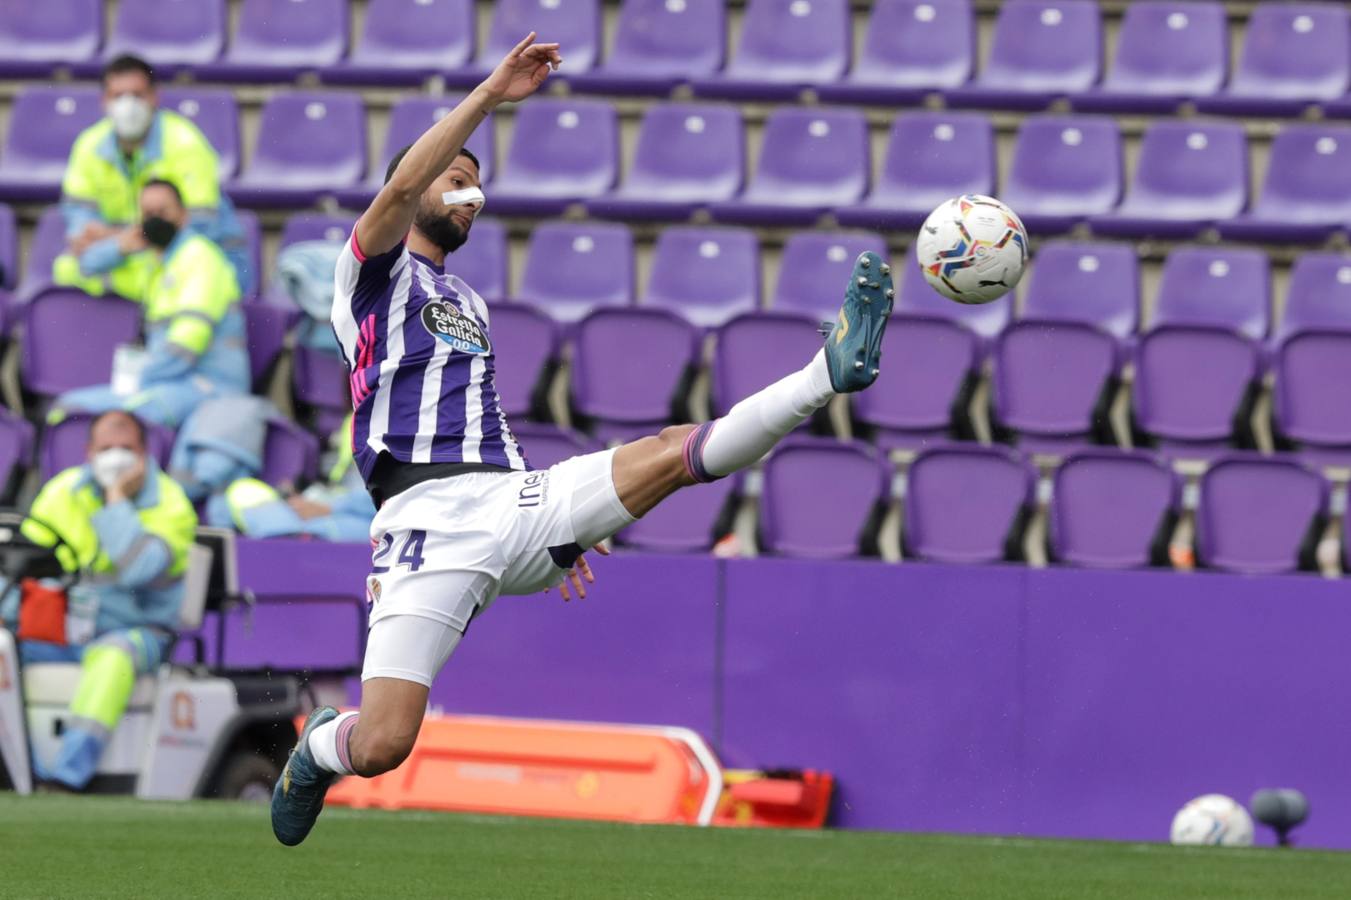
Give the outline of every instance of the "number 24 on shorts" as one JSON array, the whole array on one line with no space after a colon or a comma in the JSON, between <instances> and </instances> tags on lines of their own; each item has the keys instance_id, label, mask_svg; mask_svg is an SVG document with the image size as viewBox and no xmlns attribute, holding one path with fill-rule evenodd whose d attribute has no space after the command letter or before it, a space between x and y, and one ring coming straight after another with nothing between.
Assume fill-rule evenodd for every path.
<instances>
[{"instance_id":1,"label":"number 24 on shorts","mask_svg":"<svg viewBox=\"0 0 1351 900\"><path fill-rule=\"evenodd\" d=\"M401 545L396 560L396 564L416 573L424 563L423 553L426 536L426 531L414 529L408 532ZM390 571L391 566L381 564L389 555L394 547L395 537L392 533L384 533L379 540L378 546L372 558L371 574L382 574Z\"/></svg>"}]
</instances>

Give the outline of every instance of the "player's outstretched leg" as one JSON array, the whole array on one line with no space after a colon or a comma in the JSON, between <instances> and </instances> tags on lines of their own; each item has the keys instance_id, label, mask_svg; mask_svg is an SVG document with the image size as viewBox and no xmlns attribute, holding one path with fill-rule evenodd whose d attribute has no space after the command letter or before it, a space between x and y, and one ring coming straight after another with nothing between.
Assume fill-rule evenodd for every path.
<instances>
[{"instance_id":1,"label":"player's outstretched leg","mask_svg":"<svg viewBox=\"0 0 1351 900\"><path fill-rule=\"evenodd\" d=\"M336 775L317 765L309 745L310 734L318 727L334 719L340 714L332 706L320 706L309 714L297 743L291 752L281 777L275 786L271 806L271 820L275 836L282 844L293 846L302 842L309 833L322 810L326 792Z\"/></svg>"},{"instance_id":2,"label":"player's outstretched leg","mask_svg":"<svg viewBox=\"0 0 1351 900\"><path fill-rule=\"evenodd\" d=\"M676 426L619 448L614 458L614 487L624 507L634 516L642 516L680 486L716 480L757 462L781 439L839 393L855 392L871 386L879 374L880 345L895 296L889 267L876 253L864 253L856 261L839 315L826 336L825 345L805 368L788 376L736 404L723 417L697 426Z\"/></svg>"}]
</instances>

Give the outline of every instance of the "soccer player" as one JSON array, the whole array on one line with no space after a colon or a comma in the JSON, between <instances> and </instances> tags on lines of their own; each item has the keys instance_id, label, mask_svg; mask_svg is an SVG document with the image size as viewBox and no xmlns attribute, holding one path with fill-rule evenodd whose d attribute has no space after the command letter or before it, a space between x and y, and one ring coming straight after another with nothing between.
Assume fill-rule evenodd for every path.
<instances>
[{"instance_id":1,"label":"soccer player","mask_svg":"<svg viewBox=\"0 0 1351 900\"><path fill-rule=\"evenodd\" d=\"M495 106L530 96L562 61L557 44L536 43L533 32L460 104L390 163L384 187L358 222L337 267L333 323L349 369L355 413L352 438L355 458L378 510L371 527L373 558L367 589L371 610L359 713L321 707L311 713L274 791L271 814L275 836L289 846L304 840L320 813L327 788L338 775L375 776L399 766L413 747L425 711L430 685L461 639L471 619L501 594L530 594L558 585L584 596L583 580L593 580L583 554L643 515L675 490L722 477L756 462L798 424L839 393L861 390L876 380L880 343L893 296L888 268L875 253L857 260L841 311L820 352L803 368L737 404L724 417L702 425L676 426L617 448L578 457L532 472L498 405L487 308L470 287L446 269L446 256L462 245L483 202L476 161L462 145Z\"/></svg>"}]
</instances>

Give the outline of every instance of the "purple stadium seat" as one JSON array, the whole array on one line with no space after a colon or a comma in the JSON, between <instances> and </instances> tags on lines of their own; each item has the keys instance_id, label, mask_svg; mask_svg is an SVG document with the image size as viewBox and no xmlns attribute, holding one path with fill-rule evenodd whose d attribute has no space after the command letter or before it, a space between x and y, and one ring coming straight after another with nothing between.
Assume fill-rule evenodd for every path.
<instances>
[{"instance_id":1,"label":"purple stadium seat","mask_svg":"<svg viewBox=\"0 0 1351 900\"><path fill-rule=\"evenodd\" d=\"M19 472L31 465L34 442L34 429L32 424L5 409L0 409L0 499L7 503L12 501L17 484Z\"/></svg>"},{"instance_id":2,"label":"purple stadium seat","mask_svg":"<svg viewBox=\"0 0 1351 900\"><path fill-rule=\"evenodd\" d=\"M880 506L888 485L888 472L873 450L865 445L825 438L794 437L778 446L765 462L759 525L762 549L766 553L816 559L836 559L875 554L875 533ZM821 490L828 484L828 495Z\"/></svg>"},{"instance_id":3,"label":"purple stadium seat","mask_svg":"<svg viewBox=\"0 0 1351 900\"><path fill-rule=\"evenodd\" d=\"M512 433L520 444L532 469L546 469L557 463L573 457L603 449L602 445L583 434L551 424L522 422L511 425Z\"/></svg>"},{"instance_id":4,"label":"purple stadium seat","mask_svg":"<svg viewBox=\"0 0 1351 900\"><path fill-rule=\"evenodd\" d=\"M1170 253L1163 267L1152 325L1173 324L1204 325L1231 329L1251 339L1263 339L1269 330L1271 303L1269 263L1266 254L1257 250L1199 247L1183 247Z\"/></svg>"},{"instance_id":5,"label":"purple stadium seat","mask_svg":"<svg viewBox=\"0 0 1351 900\"><path fill-rule=\"evenodd\" d=\"M871 169L867 121L861 113L853 110L785 106L774 109L766 120L761 150L754 175L740 199L711 205L712 216L719 221L752 224L786 224L809 225L829 209L858 203L867 190Z\"/></svg>"},{"instance_id":6,"label":"purple stadium seat","mask_svg":"<svg viewBox=\"0 0 1351 900\"><path fill-rule=\"evenodd\" d=\"M318 434L328 435L338 427L351 409L351 396L346 367L338 354L309 346L297 345L292 352L292 395L298 408L307 409L312 417L313 431Z\"/></svg>"},{"instance_id":7,"label":"purple stadium seat","mask_svg":"<svg viewBox=\"0 0 1351 900\"><path fill-rule=\"evenodd\" d=\"M618 125L614 106L599 100L542 98L519 107L515 113L512 137L503 168L497 175L489 202L496 213L528 215L555 215L562 212L570 203L600 197L614 187L619 168Z\"/></svg>"},{"instance_id":8,"label":"purple stadium seat","mask_svg":"<svg viewBox=\"0 0 1351 900\"><path fill-rule=\"evenodd\" d=\"M734 317L719 328L711 370L711 405L714 416L724 414L736 403L776 381L795 369L806 365L822 347L822 339L812 318L794 314L755 312Z\"/></svg>"},{"instance_id":9,"label":"purple stadium seat","mask_svg":"<svg viewBox=\"0 0 1351 900\"><path fill-rule=\"evenodd\" d=\"M1046 115L1026 118L1019 132L1008 177L999 197L1014 208L1029 230L1041 234L1068 231L1078 222L1090 216L1109 212L1116 207L1121 195L1123 170L1121 140L1115 121L1107 117L1065 116Z\"/></svg>"},{"instance_id":10,"label":"purple stadium seat","mask_svg":"<svg viewBox=\"0 0 1351 900\"><path fill-rule=\"evenodd\" d=\"M269 419L264 449L261 480L275 486L298 486L303 482L313 480L317 472L320 447L317 439L296 423L282 419Z\"/></svg>"},{"instance_id":11,"label":"purple stadium seat","mask_svg":"<svg viewBox=\"0 0 1351 900\"><path fill-rule=\"evenodd\" d=\"M52 284L54 260L64 251L66 244L64 218L58 206L50 206L43 210L33 231L22 275L16 293L16 300L24 302Z\"/></svg>"},{"instance_id":12,"label":"purple stadium seat","mask_svg":"<svg viewBox=\"0 0 1351 900\"><path fill-rule=\"evenodd\" d=\"M625 225L609 223L545 222L532 231L517 299L529 302L560 321L575 321L598 306L631 306L634 301L634 263L632 234Z\"/></svg>"},{"instance_id":13,"label":"purple stadium seat","mask_svg":"<svg viewBox=\"0 0 1351 900\"><path fill-rule=\"evenodd\" d=\"M225 0L119 0L111 32L103 56L108 59L124 53L133 53L147 60L163 75L180 67L211 63L219 58L226 42L227 18Z\"/></svg>"},{"instance_id":14,"label":"purple stadium seat","mask_svg":"<svg viewBox=\"0 0 1351 900\"><path fill-rule=\"evenodd\" d=\"M1216 461L1201 478L1196 520L1198 563L1208 568L1251 574L1276 574L1316 568L1313 556L1327 513L1328 487L1322 477L1292 460L1234 454Z\"/></svg>"},{"instance_id":15,"label":"purple stadium seat","mask_svg":"<svg viewBox=\"0 0 1351 900\"><path fill-rule=\"evenodd\" d=\"M978 381L980 341L975 334L955 321L936 317L895 314L882 341L882 371L872 389L853 396L855 418L872 432L875 442L884 449L916 448L952 437L973 437L968 407Z\"/></svg>"},{"instance_id":16,"label":"purple stadium seat","mask_svg":"<svg viewBox=\"0 0 1351 900\"><path fill-rule=\"evenodd\" d=\"M238 175L240 161L239 111L232 91L200 88L175 88L167 87L160 90L161 108L170 109L192 120L217 152L219 159L218 176L223 183Z\"/></svg>"},{"instance_id":17,"label":"purple stadium seat","mask_svg":"<svg viewBox=\"0 0 1351 900\"><path fill-rule=\"evenodd\" d=\"M1351 19L1344 4L1268 2L1258 4L1249 16L1243 50L1227 91L1198 101L1201 111L1254 115L1295 115L1314 103L1339 99L1351 84Z\"/></svg>"},{"instance_id":18,"label":"purple stadium seat","mask_svg":"<svg viewBox=\"0 0 1351 900\"><path fill-rule=\"evenodd\" d=\"M252 384L261 393L266 393L268 386L267 379L284 348L286 337L301 316L293 307L280 306L266 302L242 303L240 309L244 318Z\"/></svg>"},{"instance_id":19,"label":"purple stadium seat","mask_svg":"<svg viewBox=\"0 0 1351 900\"><path fill-rule=\"evenodd\" d=\"M1281 321L1276 331L1278 340L1304 329L1351 329L1351 258L1337 253L1309 252L1298 257L1291 269L1286 301Z\"/></svg>"},{"instance_id":20,"label":"purple stadium seat","mask_svg":"<svg viewBox=\"0 0 1351 900\"><path fill-rule=\"evenodd\" d=\"M262 233L261 224L255 212L248 210L236 210L235 214L243 234L242 241L253 273L257 282L251 291L246 291L242 299L246 303L256 299L262 293Z\"/></svg>"},{"instance_id":21,"label":"purple stadium seat","mask_svg":"<svg viewBox=\"0 0 1351 900\"><path fill-rule=\"evenodd\" d=\"M679 83L710 76L722 68L726 52L726 12L723 0L625 0L619 10L613 47L608 57L598 69L575 74L564 72L570 87L576 91L592 91L610 94L666 94Z\"/></svg>"},{"instance_id":22,"label":"purple stadium seat","mask_svg":"<svg viewBox=\"0 0 1351 900\"><path fill-rule=\"evenodd\" d=\"M1126 6L1120 29L1115 60L1100 89L1070 98L1075 108L1086 111L1167 113L1173 111L1183 99L1211 96L1221 89L1229 68L1229 36L1225 10L1222 3L1163 0L1137 0Z\"/></svg>"},{"instance_id":23,"label":"purple stadium seat","mask_svg":"<svg viewBox=\"0 0 1351 900\"><path fill-rule=\"evenodd\" d=\"M827 102L863 103L899 105L919 102L928 91L958 88L971 78L976 50L975 19L970 0L878 0L872 7L861 54L846 79L817 87L818 97Z\"/></svg>"},{"instance_id":24,"label":"purple stadium seat","mask_svg":"<svg viewBox=\"0 0 1351 900\"><path fill-rule=\"evenodd\" d=\"M83 464L86 460L89 432L95 413L68 413L59 423L45 425L38 445L38 462L39 474L44 482L64 469ZM167 466L175 435L172 429L152 423L146 423L147 439L147 450L163 468Z\"/></svg>"},{"instance_id":25,"label":"purple stadium seat","mask_svg":"<svg viewBox=\"0 0 1351 900\"><path fill-rule=\"evenodd\" d=\"M677 392L686 383L699 346L697 330L677 314L657 309L599 309L582 319L576 326L572 373L572 405L579 417L595 426L591 430L600 441L627 440L656 431L676 418L672 410L681 399Z\"/></svg>"},{"instance_id":26,"label":"purple stadium seat","mask_svg":"<svg viewBox=\"0 0 1351 900\"><path fill-rule=\"evenodd\" d=\"M1219 223L1220 234L1227 239L1266 242L1321 242L1351 221L1351 126L1319 125L1287 125L1272 142L1265 183L1251 211L1239 218Z\"/></svg>"},{"instance_id":27,"label":"purple stadium seat","mask_svg":"<svg viewBox=\"0 0 1351 900\"><path fill-rule=\"evenodd\" d=\"M334 65L346 54L350 29L348 0L243 0L235 33L222 61L193 67L198 79L238 81L290 81L302 72L321 70Z\"/></svg>"},{"instance_id":28,"label":"purple stadium seat","mask_svg":"<svg viewBox=\"0 0 1351 900\"><path fill-rule=\"evenodd\" d=\"M1008 448L971 445L951 445L926 449L918 455L908 470L902 536L905 555L922 560L963 564L988 563L1022 559L1022 539L1035 494L1035 474L1019 453Z\"/></svg>"},{"instance_id":29,"label":"purple stadium seat","mask_svg":"<svg viewBox=\"0 0 1351 900\"><path fill-rule=\"evenodd\" d=\"M333 215L313 212L300 212L288 216L283 225L278 244L278 250L284 249L292 244L307 241L321 241L338 242L345 241L351 234L357 220L356 216L342 213Z\"/></svg>"},{"instance_id":30,"label":"purple stadium seat","mask_svg":"<svg viewBox=\"0 0 1351 900\"><path fill-rule=\"evenodd\" d=\"M1098 4L1092 0L1026 0L1001 5L995 26L989 59L973 85L947 92L949 105L1003 108L1035 109L1047 106L1055 97L1085 92L1097 83L1102 67L1102 27Z\"/></svg>"},{"instance_id":31,"label":"purple stadium seat","mask_svg":"<svg viewBox=\"0 0 1351 900\"><path fill-rule=\"evenodd\" d=\"M601 47L601 12L598 0L499 0L492 4L493 14L488 36L472 64L445 72L449 84L459 87L474 87L528 32L537 31L540 41L558 42L565 60L565 73L580 73L592 70L599 59Z\"/></svg>"},{"instance_id":32,"label":"purple stadium seat","mask_svg":"<svg viewBox=\"0 0 1351 900\"><path fill-rule=\"evenodd\" d=\"M476 29L474 3L470 0L368 0L363 28L349 59L323 70L321 77L326 83L374 85L416 85L437 72L464 67L472 56Z\"/></svg>"},{"instance_id":33,"label":"purple stadium seat","mask_svg":"<svg viewBox=\"0 0 1351 900\"><path fill-rule=\"evenodd\" d=\"M940 203L965 193L994 194L996 159L994 133L989 119L982 114L944 111L900 114L893 122L888 147L878 182L862 204L836 209L835 214L841 225L886 229L899 228L917 228Z\"/></svg>"},{"instance_id":34,"label":"purple stadium seat","mask_svg":"<svg viewBox=\"0 0 1351 900\"><path fill-rule=\"evenodd\" d=\"M537 412L546 412L545 405L537 396L546 377L551 376L556 367L560 343L559 328L551 318L525 304L496 303L490 308L490 338L492 342L495 362L494 385L498 395L502 412L510 418L530 416Z\"/></svg>"},{"instance_id":35,"label":"purple stadium seat","mask_svg":"<svg viewBox=\"0 0 1351 900\"><path fill-rule=\"evenodd\" d=\"M956 321L973 331L985 340L991 339L1001 331L1011 318L1013 297L1009 296L981 305L971 305L956 303L937 293L925 280L915 257L913 243L898 278L898 295L895 308L897 312L936 317Z\"/></svg>"},{"instance_id":36,"label":"purple stadium seat","mask_svg":"<svg viewBox=\"0 0 1351 900\"><path fill-rule=\"evenodd\" d=\"M0 157L0 201L33 202L52 202L59 198L61 184L73 142L79 133L102 117L100 91L96 88L80 86L34 86L23 89L16 95L10 108L8 127Z\"/></svg>"},{"instance_id":37,"label":"purple stadium seat","mask_svg":"<svg viewBox=\"0 0 1351 900\"><path fill-rule=\"evenodd\" d=\"M1154 439L1162 450L1173 455L1205 458L1230 446L1251 444L1248 422L1261 364L1260 350L1256 342L1230 330L1213 326L1161 325L1142 336L1138 348L1132 405L1135 429Z\"/></svg>"},{"instance_id":38,"label":"purple stadium seat","mask_svg":"<svg viewBox=\"0 0 1351 900\"><path fill-rule=\"evenodd\" d=\"M645 306L671 309L697 325L708 327L720 325L731 317L758 308L760 301L760 265L758 240L753 232L738 228L707 228L677 226L662 230L655 245L650 276L642 299Z\"/></svg>"},{"instance_id":39,"label":"purple stadium seat","mask_svg":"<svg viewBox=\"0 0 1351 900\"><path fill-rule=\"evenodd\" d=\"M1126 244L1054 241L1043 245L1035 257L1024 283L1022 317L1031 320L1071 321L1095 326L1123 341L1133 338L1139 323L1140 283L1139 263L1133 247Z\"/></svg>"},{"instance_id":40,"label":"purple stadium seat","mask_svg":"<svg viewBox=\"0 0 1351 900\"><path fill-rule=\"evenodd\" d=\"M15 214L12 208L4 204L0 204L0 290L12 290L17 286L19 277L19 251L18 230Z\"/></svg>"},{"instance_id":41,"label":"purple stadium seat","mask_svg":"<svg viewBox=\"0 0 1351 900\"><path fill-rule=\"evenodd\" d=\"M885 241L881 235L873 232L842 232L803 231L792 234L784 244L771 308L777 311L802 312L825 321L833 321L838 312L851 277L854 263L860 254L871 251L886 259L888 253Z\"/></svg>"},{"instance_id":42,"label":"purple stadium seat","mask_svg":"<svg viewBox=\"0 0 1351 900\"><path fill-rule=\"evenodd\" d=\"M21 347L21 381L26 389L42 397L53 397L71 389L109 383L114 352L117 345L137 342L140 338L141 310L136 304L115 297L92 297L79 290L51 288L34 297L23 309L25 327Z\"/></svg>"},{"instance_id":43,"label":"purple stadium seat","mask_svg":"<svg viewBox=\"0 0 1351 900\"><path fill-rule=\"evenodd\" d=\"M1248 195L1248 151L1243 126L1226 123L1200 123L1185 121L1158 121L1149 126L1144 134L1134 178L1124 201L1115 213L1091 218L1094 233L1132 237L1186 238L1194 236L1209 223L1235 218L1245 207Z\"/></svg>"},{"instance_id":44,"label":"purple stadium seat","mask_svg":"<svg viewBox=\"0 0 1351 900\"><path fill-rule=\"evenodd\" d=\"M226 188L236 202L249 206L306 206L345 187L353 186L366 174L365 115L361 100L356 94L282 92L273 95L263 106L257 142L252 162L240 178Z\"/></svg>"},{"instance_id":45,"label":"purple stadium seat","mask_svg":"<svg viewBox=\"0 0 1351 900\"><path fill-rule=\"evenodd\" d=\"M589 214L622 219L682 219L709 203L732 199L743 186L745 149L741 116L736 108L722 105L665 103L648 106L639 130L633 163L623 183L615 191L586 203Z\"/></svg>"},{"instance_id":46,"label":"purple stadium seat","mask_svg":"<svg viewBox=\"0 0 1351 900\"><path fill-rule=\"evenodd\" d=\"M616 535L616 541L621 545L659 553L695 553L707 551L730 530L730 519L735 507L729 510L729 502L738 492L739 479L733 476L678 491L664 499L657 507Z\"/></svg>"},{"instance_id":47,"label":"purple stadium seat","mask_svg":"<svg viewBox=\"0 0 1351 900\"><path fill-rule=\"evenodd\" d=\"M1112 335L1080 322L1023 319L1010 323L995 342L992 400L992 418L996 431L1011 438L1026 451L1061 452L1067 448L1096 441L1114 443L1108 415L1117 386L1116 377L1120 366L1119 347Z\"/></svg>"},{"instance_id":48,"label":"purple stadium seat","mask_svg":"<svg viewBox=\"0 0 1351 900\"><path fill-rule=\"evenodd\" d=\"M1351 394L1346 388L1351 370L1351 328L1337 329L1306 329L1293 334L1281 342L1275 353L1275 384L1272 414L1275 433L1281 445L1299 449L1308 461L1323 464L1346 465L1351 462Z\"/></svg>"},{"instance_id":49,"label":"purple stadium seat","mask_svg":"<svg viewBox=\"0 0 1351 900\"><path fill-rule=\"evenodd\" d=\"M508 241L505 227L496 219L479 217L475 222L466 243L449 258L448 271L459 277L487 302L492 303L507 298Z\"/></svg>"},{"instance_id":50,"label":"purple stadium seat","mask_svg":"<svg viewBox=\"0 0 1351 900\"><path fill-rule=\"evenodd\" d=\"M1081 451L1066 459L1056 471L1049 513L1047 545L1052 559L1063 564L1101 568L1137 568L1166 563L1168 542L1176 524L1180 490L1177 476L1156 457L1145 452L1101 449Z\"/></svg>"},{"instance_id":51,"label":"purple stadium seat","mask_svg":"<svg viewBox=\"0 0 1351 900\"><path fill-rule=\"evenodd\" d=\"M370 166L368 176L359 186L336 192L339 203L346 208L363 209L372 201L383 184L388 164L399 151L410 145L430 127L448 114L461 99L460 95L438 97L412 96L401 99L391 108L389 124L380 154ZM471 135L465 147L480 161L480 182L486 186L493 177L495 166L495 146L493 125L491 115Z\"/></svg>"},{"instance_id":52,"label":"purple stadium seat","mask_svg":"<svg viewBox=\"0 0 1351 900\"><path fill-rule=\"evenodd\" d=\"M45 0L41 2L25 2L17 0L5 4L4 15L0 17L0 78L28 78L49 75L58 65L66 65L73 61L91 59L96 55L102 40L103 26L103 3L99 0Z\"/></svg>"},{"instance_id":53,"label":"purple stadium seat","mask_svg":"<svg viewBox=\"0 0 1351 900\"><path fill-rule=\"evenodd\" d=\"M696 80L693 85L696 95L744 100L785 100L794 98L804 86L834 82L842 78L849 65L852 45L852 23L848 0L748 0L736 51L724 72L719 77Z\"/></svg>"}]
</instances>

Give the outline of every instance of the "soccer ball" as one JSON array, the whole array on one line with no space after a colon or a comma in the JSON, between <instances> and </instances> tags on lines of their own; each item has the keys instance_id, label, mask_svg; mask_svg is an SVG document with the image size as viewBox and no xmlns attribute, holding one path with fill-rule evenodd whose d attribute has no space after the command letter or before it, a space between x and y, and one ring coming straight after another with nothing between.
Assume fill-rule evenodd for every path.
<instances>
[{"instance_id":1,"label":"soccer ball","mask_svg":"<svg viewBox=\"0 0 1351 900\"><path fill-rule=\"evenodd\" d=\"M1028 240L1025 228L1013 210L998 200L981 195L967 194L945 202L932 212L921 227L917 242L917 258L925 279L937 292L950 299L965 304L984 304L998 299L1013 289L1022 277L1028 258Z\"/></svg>"},{"instance_id":2,"label":"soccer ball","mask_svg":"<svg viewBox=\"0 0 1351 900\"><path fill-rule=\"evenodd\" d=\"M1254 829L1252 820L1246 809L1230 797L1220 794L1206 794L1190 801L1176 814L1172 822L1170 840L1174 845L1205 845L1246 847L1252 845Z\"/></svg>"}]
</instances>

